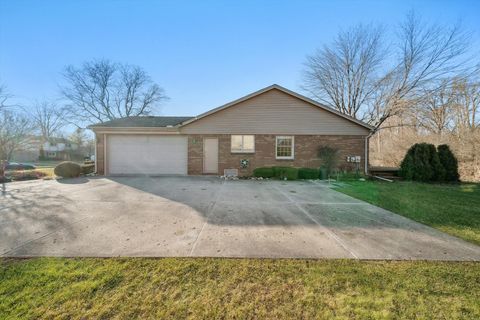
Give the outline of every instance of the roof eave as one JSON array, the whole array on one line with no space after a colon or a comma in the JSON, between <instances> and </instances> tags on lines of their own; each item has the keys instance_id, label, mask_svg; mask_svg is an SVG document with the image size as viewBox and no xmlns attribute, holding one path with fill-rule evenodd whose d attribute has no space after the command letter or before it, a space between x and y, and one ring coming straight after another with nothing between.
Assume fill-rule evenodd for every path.
<instances>
[{"instance_id":1,"label":"roof eave","mask_svg":"<svg viewBox=\"0 0 480 320\"><path fill-rule=\"evenodd\" d=\"M121 127L96 126L95 126L88 126L87 128L95 132L100 132L98 131L105 132L127 131L142 131L163 132L179 132L178 128L180 128L176 126L168 127L141 127L137 126Z\"/></svg>"}]
</instances>

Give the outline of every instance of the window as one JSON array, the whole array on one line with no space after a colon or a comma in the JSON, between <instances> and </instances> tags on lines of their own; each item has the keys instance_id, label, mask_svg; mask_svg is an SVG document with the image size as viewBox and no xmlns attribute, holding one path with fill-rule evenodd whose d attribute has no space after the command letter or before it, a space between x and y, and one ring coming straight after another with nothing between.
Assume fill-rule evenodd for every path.
<instances>
[{"instance_id":1,"label":"window","mask_svg":"<svg viewBox=\"0 0 480 320\"><path fill-rule=\"evenodd\" d=\"M236 153L251 153L255 152L255 142L254 135L232 135L231 138L231 152Z\"/></svg>"},{"instance_id":2,"label":"window","mask_svg":"<svg viewBox=\"0 0 480 320\"><path fill-rule=\"evenodd\" d=\"M292 136L277 136L276 139L276 158L279 159L294 159L294 137Z\"/></svg>"}]
</instances>

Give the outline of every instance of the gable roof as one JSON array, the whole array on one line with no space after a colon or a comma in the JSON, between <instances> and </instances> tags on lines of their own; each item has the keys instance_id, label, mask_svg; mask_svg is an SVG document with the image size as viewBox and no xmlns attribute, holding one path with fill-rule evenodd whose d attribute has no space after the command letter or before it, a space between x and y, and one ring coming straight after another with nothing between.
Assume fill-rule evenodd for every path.
<instances>
[{"instance_id":1,"label":"gable roof","mask_svg":"<svg viewBox=\"0 0 480 320\"><path fill-rule=\"evenodd\" d=\"M160 116L140 116L120 118L109 121L88 126L89 129L102 128L167 128L174 127L179 128L194 122L208 116L238 104L242 102L260 95L271 90L277 90L303 101L313 106L329 112L356 124L369 130L373 130L375 128L366 123L344 114L336 110L295 92L276 84L264 88L216 108L210 110L195 117Z\"/></svg>"},{"instance_id":2,"label":"gable roof","mask_svg":"<svg viewBox=\"0 0 480 320\"><path fill-rule=\"evenodd\" d=\"M228 103L216 108L210 110L197 116L185 121L180 124L180 127L191 123L210 115L238 104L242 102L257 96L274 89L278 90L289 95L306 102L314 106L332 113L343 118L359 125L373 131L374 127L360 120L358 120L350 116L344 114L307 97L276 84L272 85L264 88Z\"/></svg>"},{"instance_id":3,"label":"gable roof","mask_svg":"<svg viewBox=\"0 0 480 320\"><path fill-rule=\"evenodd\" d=\"M194 117L187 117L165 116L136 116L134 117L129 117L116 119L102 123L100 123L89 126L89 128L106 127L122 128L129 127L169 127L173 127L178 125L183 122L188 121Z\"/></svg>"}]
</instances>

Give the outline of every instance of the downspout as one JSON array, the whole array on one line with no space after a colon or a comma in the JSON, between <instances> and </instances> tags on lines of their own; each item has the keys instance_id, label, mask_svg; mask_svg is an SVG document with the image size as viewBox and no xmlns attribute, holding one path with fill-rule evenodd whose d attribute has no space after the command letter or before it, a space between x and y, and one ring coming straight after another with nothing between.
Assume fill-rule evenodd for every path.
<instances>
[{"instance_id":1,"label":"downspout","mask_svg":"<svg viewBox=\"0 0 480 320\"><path fill-rule=\"evenodd\" d=\"M94 167L95 171L96 175L98 173L97 168L97 135L94 131L95 142L94 147L95 145L94 150L94 156L95 162L94 161L95 169Z\"/></svg>"},{"instance_id":2,"label":"downspout","mask_svg":"<svg viewBox=\"0 0 480 320\"><path fill-rule=\"evenodd\" d=\"M372 130L369 135L365 137L365 171L365 175L368 175L368 171L369 153L369 140L372 135L373 137L373 133L374 135L376 131L374 130Z\"/></svg>"}]
</instances>

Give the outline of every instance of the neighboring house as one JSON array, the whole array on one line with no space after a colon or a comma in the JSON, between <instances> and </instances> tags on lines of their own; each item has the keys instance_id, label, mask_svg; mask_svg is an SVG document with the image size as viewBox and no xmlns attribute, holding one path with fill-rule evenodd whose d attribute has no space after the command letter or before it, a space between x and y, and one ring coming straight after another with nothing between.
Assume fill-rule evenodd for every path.
<instances>
[{"instance_id":1,"label":"neighboring house","mask_svg":"<svg viewBox=\"0 0 480 320\"><path fill-rule=\"evenodd\" d=\"M48 142L44 142L44 137L31 135L25 138L20 149L15 151L14 152L11 158L12 161L21 162L35 162L39 160L62 160L83 159L83 155L78 145L67 139L63 138L50 138Z\"/></svg>"},{"instance_id":2,"label":"neighboring house","mask_svg":"<svg viewBox=\"0 0 480 320\"><path fill-rule=\"evenodd\" d=\"M98 173L106 175L125 174L188 174L192 175L211 174L223 175L225 169L237 169L240 175L251 175L255 167L270 166L320 167L318 150L320 146L330 146L338 149L341 157L340 168L353 169L360 165L361 171L366 170L368 151L367 136L371 133L372 127L303 96L277 85L273 85L195 117L133 117L119 119L90 126L96 137L96 168ZM361 163L354 163L352 159L355 159Z\"/></svg>"},{"instance_id":3,"label":"neighboring house","mask_svg":"<svg viewBox=\"0 0 480 320\"><path fill-rule=\"evenodd\" d=\"M19 149L14 151L11 157L11 162L34 162L38 160L39 154L39 149L41 144L42 138L38 136L31 135L26 137L22 143Z\"/></svg>"},{"instance_id":4,"label":"neighboring house","mask_svg":"<svg viewBox=\"0 0 480 320\"><path fill-rule=\"evenodd\" d=\"M43 150L43 156L45 159L60 160L71 160L74 156L78 149L78 145L64 138L52 138L48 140L50 141L44 142L41 146L41 150Z\"/></svg>"}]
</instances>

